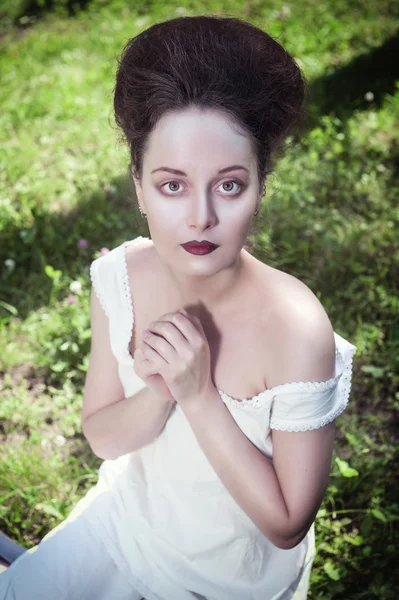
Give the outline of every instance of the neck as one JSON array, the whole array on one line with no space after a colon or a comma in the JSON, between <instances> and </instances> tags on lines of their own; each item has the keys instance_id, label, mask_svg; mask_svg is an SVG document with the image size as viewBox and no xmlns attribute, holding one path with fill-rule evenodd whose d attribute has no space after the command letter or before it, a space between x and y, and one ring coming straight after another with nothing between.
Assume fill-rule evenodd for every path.
<instances>
[{"instance_id":1,"label":"neck","mask_svg":"<svg viewBox=\"0 0 399 600\"><path fill-rule=\"evenodd\" d=\"M179 305L185 308L201 305L211 312L227 308L232 302L241 286L245 270L244 267L247 261L246 256L246 251L241 251L237 257L236 261L218 273L209 276L197 275L190 275L172 268L169 264L165 263L161 260L165 272L174 285Z\"/></svg>"}]
</instances>

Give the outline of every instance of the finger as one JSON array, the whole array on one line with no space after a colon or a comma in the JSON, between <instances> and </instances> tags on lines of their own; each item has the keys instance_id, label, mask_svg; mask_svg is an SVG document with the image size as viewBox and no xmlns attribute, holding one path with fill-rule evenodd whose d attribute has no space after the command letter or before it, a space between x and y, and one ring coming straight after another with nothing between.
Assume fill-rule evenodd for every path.
<instances>
[{"instance_id":1,"label":"finger","mask_svg":"<svg viewBox=\"0 0 399 600\"><path fill-rule=\"evenodd\" d=\"M166 319L166 320L170 319L173 315L178 314L182 314L188 318L190 318L189 319L193 317L187 310L181 307L176 311L165 313L165 314L158 317L159 320Z\"/></svg>"},{"instance_id":2,"label":"finger","mask_svg":"<svg viewBox=\"0 0 399 600\"><path fill-rule=\"evenodd\" d=\"M202 323L199 317L195 315L192 315L188 314L188 318L189 318L193 321L195 325L198 325L201 330L204 331Z\"/></svg>"},{"instance_id":3,"label":"finger","mask_svg":"<svg viewBox=\"0 0 399 600\"><path fill-rule=\"evenodd\" d=\"M134 352L133 356L134 360L134 369L136 373L139 377L144 378L157 373L156 368L150 360L146 359L143 352L141 348L137 348Z\"/></svg>"},{"instance_id":4,"label":"finger","mask_svg":"<svg viewBox=\"0 0 399 600\"><path fill-rule=\"evenodd\" d=\"M182 307L177 311L172 313L168 313L158 319L161 320L169 320L176 324L176 323L176 319L171 318L176 315L180 318L177 321L177 322L183 326L188 323L194 325L194 330L191 326L191 331L195 331L195 329L199 329L203 331L202 324L199 318L193 314L191 314ZM179 327L183 333L189 329L183 329ZM183 317L183 321L181 318L179 317Z\"/></svg>"},{"instance_id":5,"label":"finger","mask_svg":"<svg viewBox=\"0 0 399 600\"><path fill-rule=\"evenodd\" d=\"M163 316L163 318L149 324L147 328L152 332L164 337L177 352L181 352L190 347L198 341L198 336L203 337L200 332L199 328L195 325L193 321L178 311L174 313L169 313ZM165 348L166 353L169 350Z\"/></svg>"},{"instance_id":6,"label":"finger","mask_svg":"<svg viewBox=\"0 0 399 600\"><path fill-rule=\"evenodd\" d=\"M196 315L188 313L184 308L179 308L179 312L188 318L201 333L205 336L205 332L203 328L201 320Z\"/></svg>"},{"instance_id":7,"label":"finger","mask_svg":"<svg viewBox=\"0 0 399 600\"><path fill-rule=\"evenodd\" d=\"M143 341L142 347L144 356L149 360L150 360L160 374L164 367L168 365L168 361L147 342Z\"/></svg>"},{"instance_id":8,"label":"finger","mask_svg":"<svg viewBox=\"0 0 399 600\"><path fill-rule=\"evenodd\" d=\"M147 330L143 332L142 341L147 343L149 345L164 358L165 361L169 363L175 359L178 345L179 345L179 338L181 339L182 335L178 328L169 321L154 321L147 326Z\"/></svg>"},{"instance_id":9,"label":"finger","mask_svg":"<svg viewBox=\"0 0 399 600\"><path fill-rule=\"evenodd\" d=\"M153 365L151 361L144 361L139 365L141 366L136 365L134 369L136 373L140 378L144 379L153 375L158 374L158 372L157 368Z\"/></svg>"},{"instance_id":10,"label":"finger","mask_svg":"<svg viewBox=\"0 0 399 600\"><path fill-rule=\"evenodd\" d=\"M157 374L159 374L158 371L157 367L154 365L152 361L148 360L144 360L141 366L141 368L140 372L142 372L144 377L148 377Z\"/></svg>"}]
</instances>

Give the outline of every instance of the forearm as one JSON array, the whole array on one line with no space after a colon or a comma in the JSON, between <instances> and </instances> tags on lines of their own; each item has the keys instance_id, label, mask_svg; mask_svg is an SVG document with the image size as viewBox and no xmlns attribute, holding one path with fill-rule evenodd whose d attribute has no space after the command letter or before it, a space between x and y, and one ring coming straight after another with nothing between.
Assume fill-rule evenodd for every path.
<instances>
[{"instance_id":1,"label":"forearm","mask_svg":"<svg viewBox=\"0 0 399 600\"><path fill-rule=\"evenodd\" d=\"M288 510L272 462L260 452L244 434L238 426L216 390L211 392L203 402L185 406L183 404L183 411L201 447L221 481L242 509L272 543L282 548L290 548L300 542L306 532L293 533Z\"/></svg>"},{"instance_id":2,"label":"forearm","mask_svg":"<svg viewBox=\"0 0 399 600\"><path fill-rule=\"evenodd\" d=\"M174 404L167 403L156 396L148 387L144 388L132 396L112 404L101 409L86 418L82 423L83 432L94 453L102 459L115 459L122 455L132 452L148 444L156 438L162 430Z\"/></svg>"}]
</instances>

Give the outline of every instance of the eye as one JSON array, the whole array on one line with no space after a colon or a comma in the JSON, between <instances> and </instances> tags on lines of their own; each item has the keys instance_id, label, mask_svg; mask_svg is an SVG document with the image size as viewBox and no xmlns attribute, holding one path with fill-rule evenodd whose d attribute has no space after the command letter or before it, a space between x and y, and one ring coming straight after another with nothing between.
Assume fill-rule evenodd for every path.
<instances>
[{"instance_id":1,"label":"eye","mask_svg":"<svg viewBox=\"0 0 399 600\"><path fill-rule=\"evenodd\" d=\"M223 186L232 184L237 185L239 189L234 193L227 193L227 195L235 195L239 193L243 189L244 185L240 182L236 180L228 180L219 185ZM170 181L161 186L161 188L172 185L176 186L180 186L181 185L179 182L175 181ZM172 193L168 195L177 195L173 192L177 192L179 190L171 190L169 187L169 191L173 191L172 192ZM229 192L229 190L226 191Z\"/></svg>"},{"instance_id":2,"label":"eye","mask_svg":"<svg viewBox=\"0 0 399 600\"><path fill-rule=\"evenodd\" d=\"M227 185L235 184L239 188L236 192L236 194L227 194L230 195L235 195L241 191L244 186L239 182L235 180L228 180L230 181L226 181L221 184L222 186ZM228 189L227 191L229 191Z\"/></svg>"},{"instance_id":3,"label":"eye","mask_svg":"<svg viewBox=\"0 0 399 600\"><path fill-rule=\"evenodd\" d=\"M180 184L179 182L175 181L170 181L160 187L163 188L166 186L170 186L168 185L172 184L176 186L179 186ZM171 191L175 191L177 190L173 190ZM173 195L175 194L170 194Z\"/></svg>"}]
</instances>

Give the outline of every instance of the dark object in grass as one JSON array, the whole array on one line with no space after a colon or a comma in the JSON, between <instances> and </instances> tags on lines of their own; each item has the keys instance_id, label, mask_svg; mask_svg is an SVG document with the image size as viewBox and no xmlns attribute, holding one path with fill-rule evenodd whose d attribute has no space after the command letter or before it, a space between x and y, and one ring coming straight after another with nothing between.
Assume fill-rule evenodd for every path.
<instances>
[{"instance_id":1,"label":"dark object in grass","mask_svg":"<svg viewBox=\"0 0 399 600\"><path fill-rule=\"evenodd\" d=\"M10 565L21 555L28 550L21 546L8 537L4 533L0 532L0 565L6 566Z\"/></svg>"}]
</instances>

